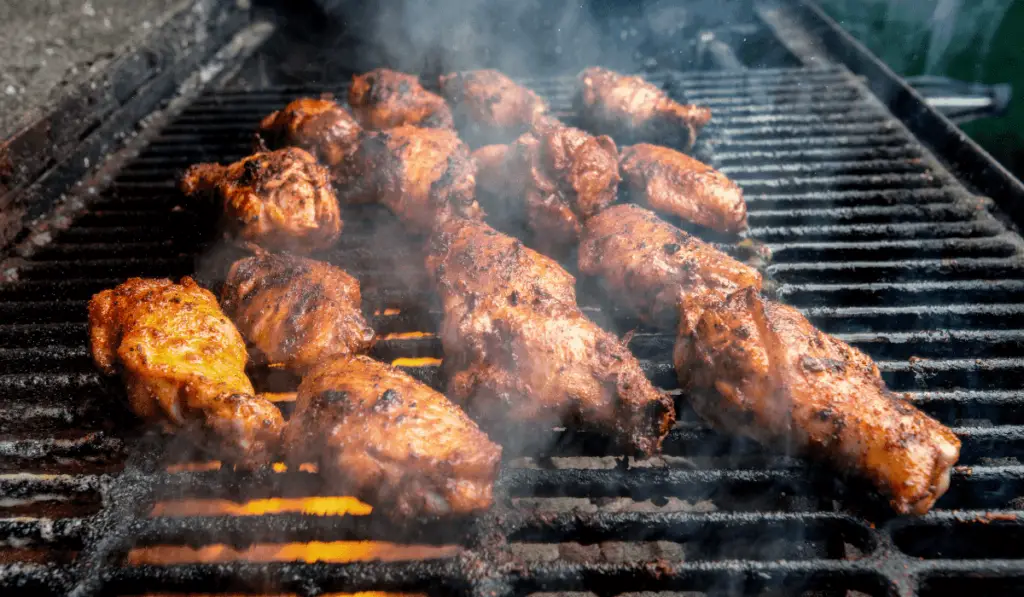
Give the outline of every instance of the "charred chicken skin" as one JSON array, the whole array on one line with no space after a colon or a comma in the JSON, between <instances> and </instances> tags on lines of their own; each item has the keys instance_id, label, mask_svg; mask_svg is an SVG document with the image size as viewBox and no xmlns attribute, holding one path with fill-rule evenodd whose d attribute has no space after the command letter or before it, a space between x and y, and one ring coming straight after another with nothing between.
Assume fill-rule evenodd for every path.
<instances>
[{"instance_id":1,"label":"charred chicken skin","mask_svg":"<svg viewBox=\"0 0 1024 597\"><path fill-rule=\"evenodd\" d=\"M345 201L351 203L381 203L391 210L406 226L417 232L425 234L452 217L480 219L485 216L475 197L475 168L466 146L453 131L412 126L402 126L393 129L365 134L346 167L347 172Z\"/></svg>"},{"instance_id":2,"label":"charred chicken skin","mask_svg":"<svg viewBox=\"0 0 1024 597\"><path fill-rule=\"evenodd\" d=\"M598 278L618 304L630 309L643 321L663 329L677 329L681 324L691 331L706 307L716 305L737 290L748 287L761 290L762 278L759 272L659 218L650 211L634 205L623 204L611 207L587 221L579 248L578 260L580 272Z\"/></svg>"},{"instance_id":3,"label":"charred chicken skin","mask_svg":"<svg viewBox=\"0 0 1024 597\"><path fill-rule=\"evenodd\" d=\"M357 120L367 129L381 130L404 125L415 125L432 128L454 129L451 111L442 97L423 88L416 76L381 68L354 77L349 92L348 101Z\"/></svg>"},{"instance_id":4,"label":"charred chicken skin","mask_svg":"<svg viewBox=\"0 0 1024 597\"><path fill-rule=\"evenodd\" d=\"M480 222L451 221L434 237L427 259L428 269L434 273L444 312L441 334L450 397L465 408L486 429L499 433L524 426L555 426L564 424L606 432L631 452L655 454L675 419L674 407L670 398L653 387L624 343L585 317L576 304L574 278L553 260L525 247L522 243Z\"/></svg>"},{"instance_id":5,"label":"charred chicken skin","mask_svg":"<svg viewBox=\"0 0 1024 597\"><path fill-rule=\"evenodd\" d=\"M227 166L216 164L197 164L188 169L181 182L182 191L190 196L213 192L222 205L222 216L226 233L238 240L252 242L268 250L286 250L298 253L308 253L328 248L336 242L342 230L340 209L329 179L328 170L304 149L292 147L269 152L260 152Z\"/></svg>"},{"instance_id":6,"label":"charred chicken skin","mask_svg":"<svg viewBox=\"0 0 1024 597\"><path fill-rule=\"evenodd\" d=\"M452 106L458 128L465 137L478 141L494 143L507 142L530 130L536 119L547 112L548 105L533 91L516 83L501 72L489 69L452 73L439 77L442 94Z\"/></svg>"},{"instance_id":7,"label":"charred chicken skin","mask_svg":"<svg viewBox=\"0 0 1024 597\"><path fill-rule=\"evenodd\" d=\"M176 284L166 279L131 279L113 289L104 290L92 297L88 307L92 356L100 371L109 375L120 373L126 386L130 406L134 413L145 420L162 423L168 429L187 428L203 432L204 441L211 443L220 456L244 466L268 464L284 425L283 416L273 404L257 396L244 371L248 355L242 337L219 307L213 294L197 285L191 278L186 277Z\"/></svg>"},{"instance_id":8,"label":"charred chicken skin","mask_svg":"<svg viewBox=\"0 0 1024 597\"><path fill-rule=\"evenodd\" d=\"M633 200L661 213L673 215L685 220L724 234L734 234L747 230L747 209L740 187L716 170L680 152L661 146L646 144L639 144L622 149L620 169L624 184Z\"/></svg>"},{"instance_id":9,"label":"charred chicken skin","mask_svg":"<svg viewBox=\"0 0 1024 597\"><path fill-rule=\"evenodd\" d=\"M257 134L270 149L281 149L287 147L299 147L314 155L320 163L333 170L341 164L343 159L354 149L362 129L351 114L334 102L326 99L301 98L290 103L282 109L272 113L261 121Z\"/></svg>"},{"instance_id":10,"label":"charred chicken skin","mask_svg":"<svg viewBox=\"0 0 1024 597\"><path fill-rule=\"evenodd\" d=\"M581 116L589 130L618 137L625 138L646 139L663 136L669 131L682 133L684 145L692 146L703 127L711 120L711 113L709 109L699 106L682 104L671 99L665 91L637 76L628 76L599 67L590 67L579 75L579 89L575 101L575 109Z\"/></svg>"},{"instance_id":11,"label":"charred chicken skin","mask_svg":"<svg viewBox=\"0 0 1024 597\"><path fill-rule=\"evenodd\" d=\"M296 409L285 433L286 450L291 463L316 462L322 475L340 491L350 491L399 519L428 515L466 514L489 508L492 503L492 490L501 459L501 448L490 441L464 413L441 394L395 368L363 356L328 358L306 374L298 390Z\"/></svg>"},{"instance_id":12,"label":"charred chicken skin","mask_svg":"<svg viewBox=\"0 0 1024 597\"><path fill-rule=\"evenodd\" d=\"M696 363L690 374L690 397L695 410L715 427L754 438L760 442L780 448L791 448L834 465L839 470L852 470L867 478L887 497L896 513L924 514L949 487L950 472L959 455L960 441L951 431L887 389L874 362L858 350L815 329L796 309L762 299L752 287L731 295L719 308L706 310L693 331L688 355L676 356L685 365Z\"/></svg>"},{"instance_id":13,"label":"charred chicken skin","mask_svg":"<svg viewBox=\"0 0 1024 597\"><path fill-rule=\"evenodd\" d=\"M500 219L521 223L532 235L532 244L546 254L560 257L577 244L584 222L615 201L619 180L617 147L608 136L594 137L579 129L567 126L552 118L544 118L533 132L522 135L503 154L497 149L483 148L473 155L481 169L481 180L485 191L479 195L488 210Z\"/></svg>"},{"instance_id":14,"label":"charred chicken skin","mask_svg":"<svg viewBox=\"0 0 1024 597\"><path fill-rule=\"evenodd\" d=\"M326 263L296 256L261 253L234 263L222 288L221 297L224 308L249 343L266 362L282 364L293 371L302 372L321 360L335 356L361 353L370 349L375 334L362 316L359 282L342 270Z\"/></svg>"}]
</instances>

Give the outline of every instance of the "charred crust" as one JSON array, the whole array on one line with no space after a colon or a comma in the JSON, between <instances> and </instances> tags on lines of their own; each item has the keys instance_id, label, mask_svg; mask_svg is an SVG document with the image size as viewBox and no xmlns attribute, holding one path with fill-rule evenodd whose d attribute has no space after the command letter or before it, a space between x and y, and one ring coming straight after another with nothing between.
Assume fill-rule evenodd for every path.
<instances>
[{"instance_id":1,"label":"charred crust","mask_svg":"<svg viewBox=\"0 0 1024 597\"><path fill-rule=\"evenodd\" d=\"M401 397L398 391L394 389L387 389L376 400L372 408L373 411L379 413L386 412L393 408L401 405L402 403Z\"/></svg>"},{"instance_id":2,"label":"charred crust","mask_svg":"<svg viewBox=\"0 0 1024 597\"><path fill-rule=\"evenodd\" d=\"M667 243L662 246L665 253L669 255L673 255L680 251L681 247L678 243Z\"/></svg>"}]
</instances>

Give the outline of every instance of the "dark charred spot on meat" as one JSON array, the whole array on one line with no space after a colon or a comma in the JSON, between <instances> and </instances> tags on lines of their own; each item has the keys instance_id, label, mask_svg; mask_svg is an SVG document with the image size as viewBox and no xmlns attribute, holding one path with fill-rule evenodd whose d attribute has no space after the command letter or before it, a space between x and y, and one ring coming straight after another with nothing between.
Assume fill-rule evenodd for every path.
<instances>
[{"instance_id":1,"label":"dark charred spot on meat","mask_svg":"<svg viewBox=\"0 0 1024 597\"><path fill-rule=\"evenodd\" d=\"M255 159L245 160L243 164L242 173L238 179L238 183L245 186L252 185L257 179L260 170L260 166Z\"/></svg>"},{"instance_id":2,"label":"dark charred spot on meat","mask_svg":"<svg viewBox=\"0 0 1024 597\"><path fill-rule=\"evenodd\" d=\"M408 80L402 80L398 86L398 93L405 94L409 93L412 89Z\"/></svg>"},{"instance_id":3,"label":"dark charred spot on meat","mask_svg":"<svg viewBox=\"0 0 1024 597\"><path fill-rule=\"evenodd\" d=\"M379 396L372 407L373 411L379 413L386 412L401 405L402 403L401 397L398 391L393 389L387 389Z\"/></svg>"},{"instance_id":4,"label":"dark charred spot on meat","mask_svg":"<svg viewBox=\"0 0 1024 597\"><path fill-rule=\"evenodd\" d=\"M662 246L664 251L667 255L673 255L677 253L681 248L680 244L674 243L667 243Z\"/></svg>"},{"instance_id":5,"label":"dark charred spot on meat","mask_svg":"<svg viewBox=\"0 0 1024 597\"><path fill-rule=\"evenodd\" d=\"M517 291L513 290L508 296L508 302L513 306L517 306L519 302L519 296Z\"/></svg>"}]
</instances>

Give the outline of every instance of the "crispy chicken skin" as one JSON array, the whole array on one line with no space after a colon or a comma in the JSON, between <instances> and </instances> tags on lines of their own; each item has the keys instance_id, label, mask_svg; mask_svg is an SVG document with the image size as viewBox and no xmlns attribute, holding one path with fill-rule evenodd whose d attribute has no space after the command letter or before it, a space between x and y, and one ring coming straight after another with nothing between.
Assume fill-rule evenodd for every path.
<instances>
[{"instance_id":1,"label":"crispy chicken skin","mask_svg":"<svg viewBox=\"0 0 1024 597\"><path fill-rule=\"evenodd\" d=\"M354 148L362 129L350 113L333 101L325 99L301 98L290 103L282 109L272 113L262 120L257 133L270 149L279 149L292 146L304 149L317 158L319 162L331 169L337 167Z\"/></svg>"},{"instance_id":2,"label":"crispy chicken skin","mask_svg":"<svg viewBox=\"0 0 1024 597\"><path fill-rule=\"evenodd\" d=\"M454 128L451 111L442 97L423 88L416 76L381 68L354 77L349 91L348 101L356 118L365 128L379 130L405 125L416 125L424 127L450 129Z\"/></svg>"},{"instance_id":3,"label":"crispy chicken skin","mask_svg":"<svg viewBox=\"0 0 1024 597\"><path fill-rule=\"evenodd\" d=\"M852 470L870 480L887 497L896 513L924 514L949 486L951 468L959 456L960 441L951 431L887 389L874 362L858 350L815 329L796 309L762 299L752 287L734 293L719 308L706 310L692 333L692 354L682 359L684 363L696 362L691 374L690 397L696 411L718 429L746 435L766 444L793 449L828 462L841 471Z\"/></svg>"},{"instance_id":4,"label":"crispy chicken skin","mask_svg":"<svg viewBox=\"0 0 1024 597\"><path fill-rule=\"evenodd\" d=\"M281 254L261 253L234 263L221 290L221 298L224 309L236 324L243 336L265 362L279 363L291 370L300 372L329 357L361 353L370 349L375 333L362 317L360 283L344 271L327 263L301 257Z\"/></svg>"},{"instance_id":5,"label":"crispy chicken skin","mask_svg":"<svg viewBox=\"0 0 1024 597\"><path fill-rule=\"evenodd\" d=\"M616 200L619 181L617 147L608 136L594 137L579 129L567 126L552 118L544 118L534 131L520 136L503 154L497 149L483 148L473 155L482 170L483 192L478 195L485 203L485 209L499 219L521 223L531 233L533 245L546 254L561 257L578 243L583 223Z\"/></svg>"},{"instance_id":6,"label":"crispy chicken skin","mask_svg":"<svg viewBox=\"0 0 1024 597\"><path fill-rule=\"evenodd\" d=\"M213 192L222 205L222 217L226 234L238 240L252 242L268 250L287 250L298 253L308 253L328 248L336 242L342 230L340 209L329 179L328 170L316 162L315 158L303 149L292 147L269 152L259 152L227 166L216 164L199 164L188 168L181 182L181 189L187 196Z\"/></svg>"},{"instance_id":7,"label":"crispy chicken skin","mask_svg":"<svg viewBox=\"0 0 1024 597\"><path fill-rule=\"evenodd\" d=\"M92 297L88 307L92 356L100 370L108 376L120 372L126 386L130 407L142 419L163 423L166 428L196 428L201 430L220 456L245 466L268 463L284 425L283 417L274 405L254 394L253 386L244 371L247 359L245 344L239 333L221 310L213 294L197 285L191 278L186 277L176 284L167 279L132 278L115 288L102 291Z\"/></svg>"},{"instance_id":8,"label":"crispy chicken skin","mask_svg":"<svg viewBox=\"0 0 1024 597\"><path fill-rule=\"evenodd\" d=\"M624 185L633 200L658 212L673 215L685 220L724 234L736 234L747 229L747 208L740 187L718 171L680 152L661 146L646 144L639 144L622 149L620 169Z\"/></svg>"},{"instance_id":9,"label":"crispy chicken skin","mask_svg":"<svg viewBox=\"0 0 1024 597\"><path fill-rule=\"evenodd\" d=\"M485 69L480 70L450 73L439 77L442 94L451 104L457 125L461 134L476 141L495 143L509 142L529 130L537 118L548 111L547 103L531 90L518 84L498 70Z\"/></svg>"},{"instance_id":10,"label":"crispy chicken skin","mask_svg":"<svg viewBox=\"0 0 1024 597\"><path fill-rule=\"evenodd\" d=\"M490 441L460 408L451 403L446 397L408 375L388 365L363 356L328 358L307 373L299 387L295 412L285 433L286 452L291 463L316 462L322 475L340 491L354 491L358 497L402 520L427 515L466 514L491 507L492 490L501 459L501 448Z\"/></svg>"},{"instance_id":11,"label":"crispy chicken skin","mask_svg":"<svg viewBox=\"0 0 1024 597\"><path fill-rule=\"evenodd\" d=\"M691 330L706 307L715 305L738 289L749 287L761 290L762 278L759 272L666 222L650 211L634 205L623 204L610 207L586 222L579 249L578 262L581 273L599 278L602 284L616 302L634 312L643 321L663 329L677 329L681 323Z\"/></svg>"},{"instance_id":12,"label":"crispy chicken skin","mask_svg":"<svg viewBox=\"0 0 1024 597\"><path fill-rule=\"evenodd\" d=\"M402 126L384 131L366 133L346 167L347 173L345 201L349 203L381 203L392 211L404 224L415 232L426 233L452 217L480 219L485 215L475 198L475 167L466 146L453 131L412 126Z\"/></svg>"},{"instance_id":13,"label":"crispy chicken skin","mask_svg":"<svg viewBox=\"0 0 1024 597\"><path fill-rule=\"evenodd\" d=\"M711 111L705 107L682 104L671 99L665 91L637 76L628 76L599 67L590 67L579 74L579 88L575 100L575 108L589 130L622 138L646 139L665 137L671 130L673 139L682 135L682 144L691 147L702 129L711 120Z\"/></svg>"},{"instance_id":14,"label":"crispy chicken skin","mask_svg":"<svg viewBox=\"0 0 1024 597\"><path fill-rule=\"evenodd\" d=\"M563 424L597 430L612 436L626 450L646 454L656 453L675 418L672 399L654 388L625 344L587 318L576 305L574 278L553 260L525 247L520 241L500 233L481 222L451 221L433 238L427 260L428 269L434 273L444 315L441 332L450 397L465 408L486 429L498 434L524 426L557 426Z\"/></svg>"}]
</instances>

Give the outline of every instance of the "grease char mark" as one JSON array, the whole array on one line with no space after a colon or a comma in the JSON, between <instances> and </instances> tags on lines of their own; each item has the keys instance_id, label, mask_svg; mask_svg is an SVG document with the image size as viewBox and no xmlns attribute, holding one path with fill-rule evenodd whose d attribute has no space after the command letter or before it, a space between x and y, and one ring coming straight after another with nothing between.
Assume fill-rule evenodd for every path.
<instances>
[{"instance_id":1,"label":"grease char mark","mask_svg":"<svg viewBox=\"0 0 1024 597\"><path fill-rule=\"evenodd\" d=\"M662 246L665 253L669 255L673 255L680 251L681 247L678 243L667 243Z\"/></svg>"},{"instance_id":2,"label":"grease char mark","mask_svg":"<svg viewBox=\"0 0 1024 597\"><path fill-rule=\"evenodd\" d=\"M374 412L381 413L386 412L394 408L401 406L402 402L401 395L397 390L389 388L379 395L372 408Z\"/></svg>"}]
</instances>

